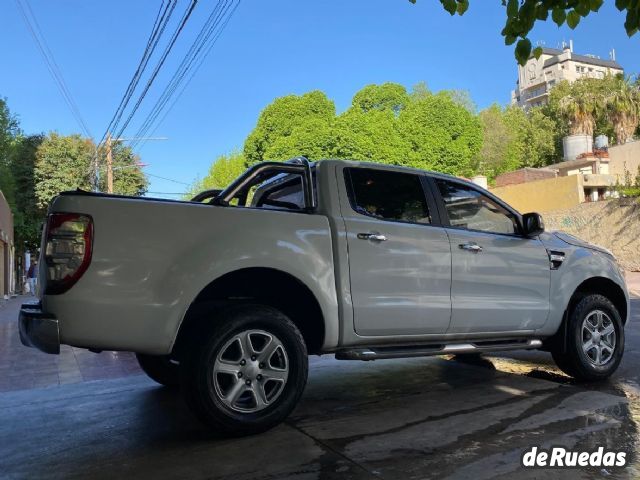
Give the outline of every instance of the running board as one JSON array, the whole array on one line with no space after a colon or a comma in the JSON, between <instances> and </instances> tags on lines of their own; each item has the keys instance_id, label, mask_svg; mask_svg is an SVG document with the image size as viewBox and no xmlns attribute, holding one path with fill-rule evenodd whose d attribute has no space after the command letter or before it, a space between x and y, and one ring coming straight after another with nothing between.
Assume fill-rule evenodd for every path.
<instances>
[{"instance_id":1,"label":"running board","mask_svg":"<svg viewBox=\"0 0 640 480\"><path fill-rule=\"evenodd\" d=\"M478 341L471 343L462 343L442 344L414 346L393 346L343 349L336 352L335 358L339 360L361 360L366 361L380 359L404 358L430 356L450 354L467 354L526 349L534 349L542 347L542 341L538 339L529 339L527 340L508 340L486 341Z\"/></svg>"}]
</instances>

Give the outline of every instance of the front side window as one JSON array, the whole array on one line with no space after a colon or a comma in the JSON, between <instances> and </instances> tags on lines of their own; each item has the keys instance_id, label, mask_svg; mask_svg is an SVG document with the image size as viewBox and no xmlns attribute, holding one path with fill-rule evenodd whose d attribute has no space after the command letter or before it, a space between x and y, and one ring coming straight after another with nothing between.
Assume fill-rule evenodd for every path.
<instances>
[{"instance_id":1,"label":"front side window","mask_svg":"<svg viewBox=\"0 0 640 480\"><path fill-rule=\"evenodd\" d=\"M351 168L346 170L346 179L351 204L354 210L361 214L385 220L427 224L432 223L422 185L419 176L414 174L362 168Z\"/></svg>"},{"instance_id":2,"label":"front side window","mask_svg":"<svg viewBox=\"0 0 640 480\"><path fill-rule=\"evenodd\" d=\"M477 190L459 183L438 179L436 182L444 202L451 226L455 227L500 234L518 234L518 224L514 214Z\"/></svg>"}]
</instances>

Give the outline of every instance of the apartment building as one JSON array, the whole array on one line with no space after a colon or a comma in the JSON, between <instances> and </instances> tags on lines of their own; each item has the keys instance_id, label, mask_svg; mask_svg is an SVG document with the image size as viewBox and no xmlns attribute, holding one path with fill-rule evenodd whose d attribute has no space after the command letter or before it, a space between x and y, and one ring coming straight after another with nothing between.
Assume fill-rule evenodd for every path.
<instances>
[{"instance_id":1,"label":"apartment building","mask_svg":"<svg viewBox=\"0 0 640 480\"><path fill-rule=\"evenodd\" d=\"M518 65L518 79L516 83L516 88L512 93L511 103L527 109L532 107L544 105L548 102L549 93L556 84L564 80L572 82L580 78L603 78L607 75L623 74L623 69L615 60L615 51L611 52L609 60L605 60L593 55L581 55L573 52L573 45L571 41L561 49L543 47L542 55L538 59L531 57L524 66Z\"/></svg>"}]
</instances>

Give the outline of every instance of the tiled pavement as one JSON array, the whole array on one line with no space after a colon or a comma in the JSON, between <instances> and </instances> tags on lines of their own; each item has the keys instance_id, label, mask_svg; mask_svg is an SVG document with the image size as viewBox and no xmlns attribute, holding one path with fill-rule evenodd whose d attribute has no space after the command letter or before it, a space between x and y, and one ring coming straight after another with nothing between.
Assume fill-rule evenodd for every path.
<instances>
[{"instance_id":1,"label":"tiled pavement","mask_svg":"<svg viewBox=\"0 0 640 480\"><path fill-rule=\"evenodd\" d=\"M122 352L105 352L97 354L81 349L63 346L60 355L48 355L31 348L24 347L20 342L17 321L18 312L21 304L34 297L22 296L0 303L0 392L35 388L75 383L83 381L116 378L141 373L133 354Z\"/></svg>"}]
</instances>

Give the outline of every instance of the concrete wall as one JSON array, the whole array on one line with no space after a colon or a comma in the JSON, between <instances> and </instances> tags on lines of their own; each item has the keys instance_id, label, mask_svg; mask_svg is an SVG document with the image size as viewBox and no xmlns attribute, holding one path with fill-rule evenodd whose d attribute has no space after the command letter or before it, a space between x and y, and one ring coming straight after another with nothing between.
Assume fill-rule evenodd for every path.
<instances>
[{"instance_id":1,"label":"concrete wall","mask_svg":"<svg viewBox=\"0 0 640 480\"><path fill-rule=\"evenodd\" d=\"M522 213L534 212L546 212L563 209L571 208L584 202L584 191L582 183L582 176L576 175L572 176L552 178L519 184L493 188L490 191Z\"/></svg>"},{"instance_id":2,"label":"concrete wall","mask_svg":"<svg viewBox=\"0 0 640 480\"><path fill-rule=\"evenodd\" d=\"M630 172L632 181L638 173L638 168L640 165L640 140L638 140L621 145L617 145L609 148L609 173L617 176L620 183L624 183L624 176L625 164L627 170Z\"/></svg>"}]
</instances>

